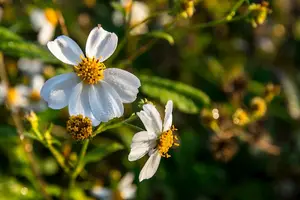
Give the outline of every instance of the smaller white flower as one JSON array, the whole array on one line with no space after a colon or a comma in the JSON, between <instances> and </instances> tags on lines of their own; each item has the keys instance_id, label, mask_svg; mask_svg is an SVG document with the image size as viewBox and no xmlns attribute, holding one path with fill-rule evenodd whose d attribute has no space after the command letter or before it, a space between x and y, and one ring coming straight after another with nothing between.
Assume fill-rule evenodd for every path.
<instances>
[{"instance_id":1,"label":"smaller white flower","mask_svg":"<svg viewBox=\"0 0 300 200\"><path fill-rule=\"evenodd\" d=\"M133 184L134 178L134 174L130 172L129 172L125 174L118 184L117 191L117 196L118 194L120 195L122 199L127 200L134 199L136 196L136 192L137 188L136 185ZM114 191L111 190L111 189L100 186L95 186L91 191L92 194L97 198L104 200L104 199L107 200L117 199L119 198L114 198Z\"/></svg>"},{"instance_id":2,"label":"smaller white flower","mask_svg":"<svg viewBox=\"0 0 300 200\"><path fill-rule=\"evenodd\" d=\"M139 177L139 181L150 178L154 175L158 168L162 156L163 157L169 158L170 156L168 153L169 149L174 146L179 146L178 140L177 136L172 132L176 130L172 124L172 115L173 103L170 99L166 104L165 111L165 115L163 124L157 109L151 104L145 104L142 111L138 112L137 114L143 123L147 131L142 131L135 134L132 140L131 149L130 153L128 157L129 161L133 161L137 160L141 158L148 153L150 157L149 158L140 173Z\"/></svg>"},{"instance_id":3,"label":"smaller white flower","mask_svg":"<svg viewBox=\"0 0 300 200\"><path fill-rule=\"evenodd\" d=\"M125 0L120 0L120 4L122 5L125 10L126 15L124 20L124 18L123 14L119 11L115 11L113 14L112 18L113 22L116 26L120 26L124 24L124 22L130 20L129 23L131 27L136 25L143 21L149 17L150 13L149 7L144 3L139 1ZM146 23L142 23L131 30L130 34L133 35L137 35L144 34L148 32L148 27Z\"/></svg>"},{"instance_id":4,"label":"smaller white flower","mask_svg":"<svg viewBox=\"0 0 300 200\"><path fill-rule=\"evenodd\" d=\"M58 22L56 11L51 8L48 8L43 10L39 9L34 9L30 14L30 19L33 27L35 31L38 31L38 42L43 45L47 44L46 43L52 39L55 33L55 29Z\"/></svg>"},{"instance_id":5,"label":"smaller white flower","mask_svg":"<svg viewBox=\"0 0 300 200\"><path fill-rule=\"evenodd\" d=\"M20 71L21 71L25 74L31 76L42 73L43 68L44 66L42 62L40 60L36 59L21 58L20 60L19 58L17 65Z\"/></svg>"}]
</instances>

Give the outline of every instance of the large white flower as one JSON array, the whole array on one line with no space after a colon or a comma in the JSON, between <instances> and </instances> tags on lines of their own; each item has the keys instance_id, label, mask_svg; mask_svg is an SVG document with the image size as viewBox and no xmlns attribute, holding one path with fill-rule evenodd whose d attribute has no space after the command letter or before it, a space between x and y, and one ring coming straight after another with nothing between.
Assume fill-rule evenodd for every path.
<instances>
[{"instance_id":1,"label":"large white flower","mask_svg":"<svg viewBox=\"0 0 300 200\"><path fill-rule=\"evenodd\" d=\"M47 46L54 56L63 62L74 66L74 72L60 75L52 78L45 83L41 91L41 95L51 109L60 109L68 105L70 115L76 115L81 114L92 119L93 126L97 126L100 122L106 122L113 118L122 116L124 111L123 103L130 103L135 101L140 85L140 81L137 77L130 73L121 69L113 68L106 69L103 62L111 56L117 47L118 38L116 34L108 32L99 26L94 28L90 33L88 37L85 50L86 57L78 45L70 38L63 35L53 41L48 42Z\"/></svg>"},{"instance_id":2,"label":"large white flower","mask_svg":"<svg viewBox=\"0 0 300 200\"><path fill-rule=\"evenodd\" d=\"M44 45L45 44L53 38L58 21L58 17L57 16L56 11L51 8L48 8L43 10L39 9L35 9L31 11L30 15L30 19L33 27L35 31L38 31L38 39L39 43Z\"/></svg>"},{"instance_id":3,"label":"large white flower","mask_svg":"<svg viewBox=\"0 0 300 200\"><path fill-rule=\"evenodd\" d=\"M129 23L131 27L136 25L140 23L149 17L149 15L150 11L148 5L144 3L139 1L125 0L120 0L120 3L123 7L125 11L125 18L123 14L123 13L119 11L115 11L113 14L112 19L114 24L118 26L120 26L125 23L124 22L129 20ZM133 28L130 32L131 35L137 35L144 34L148 32L148 27L146 23L147 22L145 22Z\"/></svg>"},{"instance_id":4,"label":"large white flower","mask_svg":"<svg viewBox=\"0 0 300 200\"><path fill-rule=\"evenodd\" d=\"M142 131L135 134L132 140L131 149L130 153L128 157L129 161L133 161L137 160L141 158L148 153L150 157L149 158L140 173L139 177L139 181L150 178L154 175L158 168L162 156L163 157L169 158L170 156L168 153L169 149L174 146L179 146L178 140L177 136L172 133L176 130L172 124L172 115L173 103L170 99L166 104L165 111L165 115L163 124L157 109L151 104L146 104L143 106L143 110L138 113L137 114L143 123L147 131Z\"/></svg>"}]
</instances>

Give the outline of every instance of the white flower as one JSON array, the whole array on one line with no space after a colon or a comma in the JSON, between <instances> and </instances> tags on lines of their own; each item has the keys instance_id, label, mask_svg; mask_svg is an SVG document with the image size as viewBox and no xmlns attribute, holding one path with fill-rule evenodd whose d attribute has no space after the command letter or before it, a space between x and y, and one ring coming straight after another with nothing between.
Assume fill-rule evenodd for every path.
<instances>
[{"instance_id":1,"label":"white flower","mask_svg":"<svg viewBox=\"0 0 300 200\"><path fill-rule=\"evenodd\" d=\"M27 110L41 111L46 109L47 107L46 102L42 99L41 98L41 93L40 95L41 89L42 87L45 82L45 80L43 76L38 74L39 75L34 75L31 79L29 90L28 94L27 95L30 101L29 105L27 106Z\"/></svg>"},{"instance_id":2,"label":"white flower","mask_svg":"<svg viewBox=\"0 0 300 200\"><path fill-rule=\"evenodd\" d=\"M134 199L136 196L136 192L137 188L136 185L133 184L134 178L134 174L129 172L125 174L118 184L117 189L118 190L117 192L121 197L121 199L127 200ZM116 194L111 189L99 186L97 186L93 188L91 192L95 197L104 200L110 200L117 199L119 198L114 198L114 194Z\"/></svg>"},{"instance_id":3,"label":"white flower","mask_svg":"<svg viewBox=\"0 0 300 200\"><path fill-rule=\"evenodd\" d=\"M31 76L42 73L43 67L44 66L42 62L40 60L36 59L21 58L20 60L19 58L17 65L20 70L21 71L25 74Z\"/></svg>"},{"instance_id":4,"label":"white flower","mask_svg":"<svg viewBox=\"0 0 300 200\"><path fill-rule=\"evenodd\" d=\"M169 149L174 146L179 146L177 136L172 133L176 130L172 124L172 115L173 103L170 99L166 104L165 111L165 115L163 124L157 109L151 104L146 104L143 106L143 110L138 113L137 114L143 123L147 131L142 131L135 134L132 140L131 149L130 153L128 157L129 161L133 161L137 160L141 158L148 153L150 157L149 158L140 173L139 178L140 181L151 178L157 170L161 159L161 157L171 157L168 153Z\"/></svg>"},{"instance_id":5,"label":"white flower","mask_svg":"<svg viewBox=\"0 0 300 200\"><path fill-rule=\"evenodd\" d=\"M42 88L41 95L51 109L61 109L68 105L70 115L76 115L81 114L92 119L93 126L97 126L100 122L106 122L116 117L121 117L124 112L123 103L130 103L135 101L140 85L140 81L137 77L130 73L121 69L113 68L106 69L104 62L112 55L116 48L118 39L116 34L105 31L102 27L95 27L90 33L87 40L85 51L86 57L78 45L70 38L66 36L60 36L53 41L48 42L47 46L54 56L63 62L74 66L74 72L69 73L56 76L47 81Z\"/></svg>"},{"instance_id":6,"label":"white flower","mask_svg":"<svg viewBox=\"0 0 300 200\"><path fill-rule=\"evenodd\" d=\"M149 8L145 3L137 1L127 0L120 0L121 5L122 5L125 10L126 13L125 20L123 14L119 11L115 11L112 16L113 22L115 25L120 26L125 23L124 22L124 21L128 21L130 17L130 19L129 23L131 27L136 25L148 18L150 12ZM132 35L137 35L144 34L148 32L148 27L146 23L142 23L131 30L130 33Z\"/></svg>"},{"instance_id":7,"label":"white flower","mask_svg":"<svg viewBox=\"0 0 300 200\"><path fill-rule=\"evenodd\" d=\"M30 14L30 19L33 27L35 31L38 31L38 39L39 43L44 45L45 44L53 38L55 31L56 26L58 22L56 11L51 8L48 8L44 10L38 9L34 9Z\"/></svg>"}]
</instances>

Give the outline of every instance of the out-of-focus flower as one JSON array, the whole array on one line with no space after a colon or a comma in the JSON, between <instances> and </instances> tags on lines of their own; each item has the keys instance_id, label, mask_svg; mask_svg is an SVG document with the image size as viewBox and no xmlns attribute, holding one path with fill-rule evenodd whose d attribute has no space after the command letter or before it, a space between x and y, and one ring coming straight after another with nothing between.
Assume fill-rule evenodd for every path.
<instances>
[{"instance_id":1,"label":"out-of-focus flower","mask_svg":"<svg viewBox=\"0 0 300 200\"><path fill-rule=\"evenodd\" d=\"M251 107L253 116L257 118L262 117L266 114L267 109L267 105L265 100L263 98L259 97L254 97L251 101Z\"/></svg>"},{"instance_id":2,"label":"out-of-focus flower","mask_svg":"<svg viewBox=\"0 0 300 200\"><path fill-rule=\"evenodd\" d=\"M239 107L233 115L233 123L238 125L243 126L249 123L250 121L248 113L244 110L240 108Z\"/></svg>"},{"instance_id":3,"label":"out-of-focus flower","mask_svg":"<svg viewBox=\"0 0 300 200\"><path fill-rule=\"evenodd\" d=\"M179 146L178 140L177 136L173 133L176 129L172 124L172 117L173 103L170 99L166 105L164 122L162 125L162 121L158 111L152 104L145 104L142 111L138 112L137 114L143 123L147 131L142 131L135 134L132 140L131 149L130 153L128 157L129 161L133 161L137 160L141 158L148 153L150 157L149 158L140 173L139 177L139 181L150 178L154 175L158 168L162 156L168 158L171 156L168 153L169 149L174 146Z\"/></svg>"},{"instance_id":4,"label":"out-of-focus flower","mask_svg":"<svg viewBox=\"0 0 300 200\"><path fill-rule=\"evenodd\" d=\"M20 71L25 74L31 76L38 74L40 74L43 70L43 64L40 60L36 59L21 58L20 60L19 58L17 65Z\"/></svg>"},{"instance_id":5,"label":"out-of-focus flower","mask_svg":"<svg viewBox=\"0 0 300 200\"><path fill-rule=\"evenodd\" d=\"M72 138L75 140L83 140L88 138L92 136L92 122L88 117L84 117L84 116L80 114L80 115L71 116L67 122L67 132L71 134Z\"/></svg>"},{"instance_id":6,"label":"out-of-focus flower","mask_svg":"<svg viewBox=\"0 0 300 200\"><path fill-rule=\"evenodd\" d=\"M255 28L259 25L263 24L264 23L266 19L268 14L271 13L271 9L268 8L269 4L268 2L264 1L260 4L252 3L248 8L251 13L252 17L252 18L251 22L253 27Z\"/></svg>"},{"instance_id":7,"label":"out-of-focus flower","mask_svg":"<svg viewBox=\"0 0 300 200\"><path fill-rule=\"evenodd\" d=\"M83 0L84 3L87 7L92 8L96 5L96 0Z\"/></svg>"},{"instance_id":8,"label":"out-of-focus flower","mask_svg":"<svg viewBox=\"0 0 300 200\"><path fill-rule=\"evenodd\" d=\"M158 23L160 26L164 26L169 24L173 21L173 17L166 12L163 12L163 13L159 15L158 19Z\"/></svg>"},{"instance_id":9,"label":"out-of-focus flower","mask_svg":"<svg viewBox=\"0 0 300 200\"><path fill-rule=\"evenodd\" d=\"M88 117L92 120L93 126L97 126L101 122L106 122L116 117L121 117L124 112L123 103L130 103L135 101L140 85L140 80L135 76L127 71L115 68L107 69L103 62L111 56L117 47L118 38L116 34L108 32L99 26L94 28L89 34L86 45L86 56L82 51L75 41L68 37L63 35L53 41L48 42L47 46L54 56L63 62L74 66L74 72L69 73L56 76L48 80L44 85L41 92L43 99L47 102L49 107L53 109L61 109L68 105L69 109L70 116L81 114L86 117Z\"/></svg>"},{"instance_id":10,"label":"out-of-focus flower","mask_svg":"<svg viewBox=\"0 0 300 200\"><path fill-rule=\"evenodd\" d=\"M275 52L276 48L274 43L270 38L266 37L262 37L257 40L257 45L260 50L266 53L269 53L270 54Z\"/></svg>"},{"instance_id":11,"label":"out-of-focus flower","mask_svg":"<svg viewBox=\"0 0 300 200\"><path fill-rule=\"evenodd\" d=\"M30 101L30 103L27 108L28 110L41 111L47 108L46 102L41 98L41 93L40 95L41 89L42 87L45 82L45 80L43 76L38 74L32 77L31 80L30 84L28 97Z\"/></svg>"},{"instance_id":12,"label":"out-of-focus flower","mask_svg":"<svg viewBox=\"0 0 300 200\"><path fill-rule=\"evenodd\" d=\"M44 45L45 44L53 38L58 21L58 17L56 12L54 9L50 8L47 8L43 10L39 9L35 9L31 11L30 16L31 22L33 27L37 32L38 30L38 42Z\"/></svg>"},{"instance_id":13,"label":"out-of-focus flower","mask_svg":"<svg viewBox=\"0 0 300 200\"><path fill-rule=\"evenodd\" d=\"M133 184L134 178L134 174L129 172L125 174L118 184L117 189L117 191L114 191L108 188L103 187L99 186L94 187L91 192L97 199L99 199L104 200L102 199L109 200L122 199L127 200L134 199L136 195L136 191L137 189L136 185Z\"/></svg>"},{"instance_id":14,"label":"out-of-focus flower","mask_svg":"<svg viewBox=\"0 0 300 200\"><path fill-rule=\"evenodd\" d=\"M137 35L144 34L148 32L148 27L146 23L140 23L142 22L149 17L149 13L150 13L149 7L145 3L138 1L125 0L121 0L120 2L123 7L125 11L125 17L123 13L119 11L115 11L112 16L113 22L116 26L120 26L124 24L126 20L127 21L129 21L130 28L131 27L135 26L130 32L131 35Z\"/></svg>"},{"instance_id":15,"label":"out-of-focus flower","mask_svg":"<svg viewBox=\"0 0 300 200\"><path fill-rule=\"evenodd\" d=\"M185 0L183 4L183 6L184 10L179 14L184 18L190 18L194 15L195 9L195 0Z\"/></svg>"},{"instance_id":16,"label":"out-of-focus flower","mask_svg":"<svg viewBox=\"0 0 300 200\"><path fill-rule=\"evenodd\" d=\"M4 103L5 102L9 105L12 110L13 111L17 111L18 109L27 107L29 104L28 98L27 97L29 92L29 88L24 85L18 85L14 87L10 87L8 88L5 84L1 83L0 86L0 103Z\"/></svg>"}]
</instances>

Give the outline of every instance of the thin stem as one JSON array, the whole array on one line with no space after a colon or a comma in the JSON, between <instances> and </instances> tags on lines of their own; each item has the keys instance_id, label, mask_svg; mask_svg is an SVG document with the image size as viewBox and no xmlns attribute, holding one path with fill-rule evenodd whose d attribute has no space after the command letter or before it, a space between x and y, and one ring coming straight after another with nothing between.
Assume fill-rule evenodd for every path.
<instances>
[{"instance_id":1,"label":"thin stem","mask_svg":"<svg viewBox=\"0 0 300 200\"><path fill-rule=\"evenodd\" d=\"M89 143L89 139L86 139L83 144L80 154L79 159L73 172L71 176L70 182L69 185L69 195L71 190L74 187L76 180L77 177L84 167L85 164L84 159Z\"/></svg>"},{"instance_id":2,"label":"thin stem","mask_svg":"<svg viewBox=\"0 0 300 200\"><path fill-rule=\"evenodd\" d=\"M37 186L39 189L44 199L48 200L52 199L47 192L45 188L46 188L46 184L43 179L41 175L38 167L36 164L32 150L32 145L30 141L24 136L24 128L22 124L22 122L19 116L17 111L12 111L11 106L7 105L10 111L11 111L11 115L13 119L15 125L20 139L20 142L22 146L27 158L33 174L37 181ZM1 51L0 54L0 76L6 87L9 87L9 82L4 63L3 59L3 55Z\"/></svg>"},{"instance_id":3,"label":"thin stem","mask_svg":"<svg viewBox=\"0 0 300 200\"><path fill-rule=\"evenodd\" d=\"M63 16L61 11L60 10L56 10L56 14L58 18L58 20L61 30L63 34L64 35L68 36L68 31L66 26L64 17ZM56 4L57 3L56 0L52 0L53 4Z\"/></svg>"},{"instance_id":4,"label":"thin stem","mask_svg":"<svg viewBox=\"0 0 300 200\"><path fill-rule=\"evenodd\" d=\"M69 174L70 173L70 169L66 164L65 159L57 149L56 149L51 145L53 144L48 144L48 146L47 146L50 151L56 160L57 162L60 166L65 172L65 173Z\"/></svg>"},{"instance_id":5,"label":"thin stem","mask_svg":"<svg viewBox=\"0 0 300 200\"><path fill-rule=\"evenodd\" d=\"M136 119L138 117L134 114L132 115L128 118L124 120L114 123L104 123L99 126L94 132L92 136L93 137L94 137L98 134L107 130L119 127L124 124L128 123Z\"/></svg>"}]
</instances>

